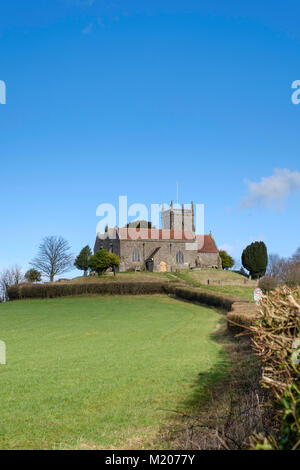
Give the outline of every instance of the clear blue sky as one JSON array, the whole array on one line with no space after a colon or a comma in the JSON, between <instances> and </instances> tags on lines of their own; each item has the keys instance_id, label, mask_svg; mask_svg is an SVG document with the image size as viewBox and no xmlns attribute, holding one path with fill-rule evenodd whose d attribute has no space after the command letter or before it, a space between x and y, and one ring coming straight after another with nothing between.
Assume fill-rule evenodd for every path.
<instances>
[{"instance_id":1,"label":"clear blue sky","mask_svg":"<svg viewBox=\"0 0 300 470\"><path fill-rule=\"evenodd\" d=\"M30 0L1 3L0 20L0 77L7 85L7 105L0 105L1 211L0 252L0 269L17 263L26 269L42 237L53 234L67 238L75 254L87 243L93 246L97 221L96 208L102 201L115 204L119 195L128 195L129 203L159 203L176 199L176 180L180 189L180 201L204 203L206 208L206 232L212 231L218 245L226 247L237 258L248 241L263 239L271 251L288 257L300 244L299 191L299 153L300 107L291 103L291 83L300 78L300 4L295 1L173 1Z\"/></svg>"}]
</instances>

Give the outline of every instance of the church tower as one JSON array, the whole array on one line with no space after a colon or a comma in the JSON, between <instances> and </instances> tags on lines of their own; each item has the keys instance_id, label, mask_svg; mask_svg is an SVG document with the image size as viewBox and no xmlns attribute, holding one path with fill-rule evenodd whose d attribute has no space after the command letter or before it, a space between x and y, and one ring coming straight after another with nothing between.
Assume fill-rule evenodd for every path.
<instances>
[{"instance_id":1,"label":"church tower","mask_svg":"<svg viewBox=\"0 0 300 470\"><path fill-rule=\"evenodd\" d=\"M162 229L179 230L177 231L184 230L190 232L195 232L194 216L194 205L192 201L190 205L183 204L181 208L179 204L173 204L172 200L170 208L165 210L163 205L162 210Z\"/></svg>"}]
</instances>

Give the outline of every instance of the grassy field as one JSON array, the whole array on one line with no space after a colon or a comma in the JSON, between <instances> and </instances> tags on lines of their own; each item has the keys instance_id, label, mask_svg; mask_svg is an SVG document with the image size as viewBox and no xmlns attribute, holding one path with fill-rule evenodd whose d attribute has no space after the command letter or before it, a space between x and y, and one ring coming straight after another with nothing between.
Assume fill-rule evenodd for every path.
<instances>
[{"instance_id":1,"label":"grassy field","mask_svg":"<svg viewBox=\"0 0 300 470\"><path fill-rule=\"evenodd\" d=\"M176 273L176 275L179 279L184 281L195 287L200 287L212 291L236 296L253 301L254 290L257 285L257 281L253 281L247 280L247 284L244 283L245 277L237 273L223 270L204 269L200 271L187 270L180 273ZM210 285L208 285L208 280L210 281Z\"/></svg>"},{"instance_id":2,"label":"grassy field","mask_svg":"<svg viewBox=\"0 0 300 470\"><path fill-rule=\"evenodd\" d=\"M149 448L155 440L159 429L171 419L171 414L165 410L185 410L190 399L203 399L204 387L211 378L219 379L227 366L222 346L214 341L213 336L221 316L214 310L179 301L162 296L126 297L111 297L63 298L59 299L23 301L0 304L0 337L7 345L7 365L0 366L0 449L103 448Z\"/></svg>"}]
</instances>

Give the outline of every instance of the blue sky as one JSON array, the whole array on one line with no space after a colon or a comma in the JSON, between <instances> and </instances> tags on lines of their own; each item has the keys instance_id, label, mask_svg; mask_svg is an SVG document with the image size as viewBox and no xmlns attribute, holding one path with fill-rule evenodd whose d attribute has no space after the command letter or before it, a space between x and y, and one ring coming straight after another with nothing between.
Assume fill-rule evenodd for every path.
<instances>
[{"instance_id":1,"label":"blue sky","mask_svg":"<svg viewBox=\"0 0 300 470\"><path fill-rule=\"evenodd\" d=\"M0 192L1 202L0 269L17 263L26 269L40 241L46 235L60 235L68 239L75 254L87 243L93 246L97 221L96 207L103 202L116 204L119 195L127 195L129 204L138 202L148 204L166 202L176 198L176 184L178 180L180 201L204 203L206 232L212 231L218 245L227 248L238 260L242 248L252 240L263 239L271 251L288 257L300 244L300 198L299 151L300 107L291 103L292 82L300 78L300 32L298 22L300 7L297 1L160 1L42 0L17 0L0 5L0 77L7 85L7 103L0 106Z\"/></svg>"}]
</instances>

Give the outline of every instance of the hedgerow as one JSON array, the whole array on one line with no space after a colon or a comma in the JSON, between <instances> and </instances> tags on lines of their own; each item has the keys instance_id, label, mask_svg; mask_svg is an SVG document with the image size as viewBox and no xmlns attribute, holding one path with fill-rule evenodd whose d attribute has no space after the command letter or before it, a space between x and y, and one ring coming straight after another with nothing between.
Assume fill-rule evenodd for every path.
<instances>
[{"instance_id":1,"label":"hedgerow","mask_svg":"<svg viewBox=\"0 0 300 470\"><path fill-rule=\"evenodd\" d=\"M177 287L169 283L149 282L119 282L114 281L102 283L66 283L24 284L17 286L9 287L8 292L9 300L19 300L33 298L50 298L91 294L108 295L140 295L163 294L169 294L187 300L200 303L229 311L236 300L236 298L226 295L211 293L204 290L181 287Z\"/></svg>"},{"instance_id":2,"label":"hedgerow","mask_svg":"<svg viewBox=\"0 0 300 470\"><path fill-rule=\"evenodd\" d=\"M181 287L177 287L172 285L168 285L167 290L169 294L173 294L177 297L182 298L186 300L197 302L207 305L219 308L223 310L230 311L234 302L236 302L237 298L222 294L217 294L206 291L205 290Z\"/></svg>"},{"instance_id":3,"label":"hedgerow","mask_svg":"<svg viewBox=\"0 0 300 470\"><path fill-rule=\"evenodd\" d=\"M253 342L255 350L261 361L262 367L262 385L272 391L275 401L274 406L277 411L277 418L280 430L275 436L255 436L253 444L257 449L300 450L300 288L290 289L286 287L281 287L263 297L260 310L257 315L257 323L249 328L253 334Z\"/></svg>"},{"instance_id":4,"label":"hedgerow","mask_svg":"<svg viewBox=\"0 0 300 470\"><path fill-rule=\"evenodd\" d=\"M15 286L8 288L8 294L9 300L17 300L33 298L50 298L93 294L106 295L104 294L115 295L145 295L158 294L166 292L166 284L154 282L105 282L101 283L71 283L43 284Z\"/></svg>"}]
</instances>

